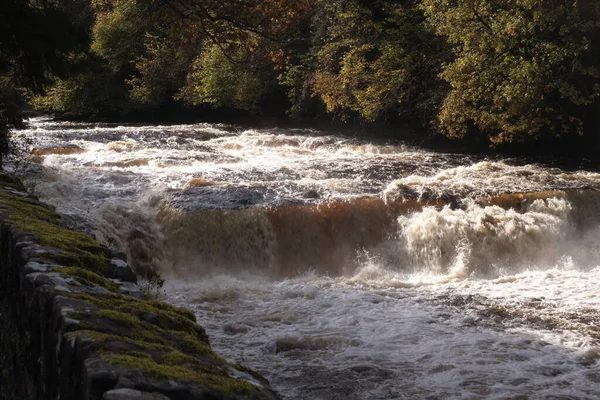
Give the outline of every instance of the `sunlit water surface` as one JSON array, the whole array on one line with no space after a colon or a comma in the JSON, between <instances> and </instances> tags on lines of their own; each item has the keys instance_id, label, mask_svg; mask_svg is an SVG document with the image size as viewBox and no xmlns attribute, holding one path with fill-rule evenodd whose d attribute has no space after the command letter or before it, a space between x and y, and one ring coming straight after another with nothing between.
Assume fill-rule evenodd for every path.
<instances>
[{"instance_id":1,"label":"sunlit water surface","mask_svg":"<svg viewBox=\"0 0 600 400\"><path fill-rule=\"evenodd\" d=\"M28 163L13 166L35 193L67 215L73 226L91 232L100 240L127 253L137 270L155 269L168 278L164 288L166 301L192 309L208 332L217 353L243 363L264 374L285 399L600 399L600 250L600 175L592 171L563 169L516 159L495 159L427 151L391 141L377 141L307 130L274 129L252 130L227 125L127 126L54 122L38 118L16 136L30 154Z\"/></svg>"}]
</instances>

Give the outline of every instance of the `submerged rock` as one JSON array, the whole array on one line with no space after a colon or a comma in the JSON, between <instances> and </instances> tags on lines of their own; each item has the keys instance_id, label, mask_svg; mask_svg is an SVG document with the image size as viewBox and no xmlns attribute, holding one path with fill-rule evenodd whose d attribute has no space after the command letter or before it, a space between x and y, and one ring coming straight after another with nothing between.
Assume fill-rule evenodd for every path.
<instances>
[{"instance_id":1,"label":"submerged rock","mask_svg":"<svg viewBox=\"0 0 600 400\"><path fill-rule=\"evenodd\" d=\"M84 152L84 149L75 145L64 145L66 146L56 147L38 148L34 148L31 152L32 155L42 156L55 154L58 155L62 155L79 154Z\"/></svg>"}]
</instances>

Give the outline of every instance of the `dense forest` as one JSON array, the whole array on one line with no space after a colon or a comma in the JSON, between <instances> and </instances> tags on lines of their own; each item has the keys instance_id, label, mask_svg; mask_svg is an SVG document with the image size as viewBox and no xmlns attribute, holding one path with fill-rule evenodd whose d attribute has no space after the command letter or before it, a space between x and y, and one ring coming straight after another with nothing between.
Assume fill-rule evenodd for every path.
<instances>
[{"instance_id":1,"label":"dense forest","mask_svg":"<svg viewBox=\"0 0 600 400\"><path fill-rule=\"evenodd\" d=\"M4 0L0 6L0 130L19 124L19 112L24 104L71 117L94 119L121 118L154 110L190 108L190 112L213 109L282 116L309 121L324 118L368 124L408 123L456 138L474 138L492 145L511 143L534 143L569 138L592 149L600 149L600 2L594 0L143 0Z\"/></svg>"}]
</instances>

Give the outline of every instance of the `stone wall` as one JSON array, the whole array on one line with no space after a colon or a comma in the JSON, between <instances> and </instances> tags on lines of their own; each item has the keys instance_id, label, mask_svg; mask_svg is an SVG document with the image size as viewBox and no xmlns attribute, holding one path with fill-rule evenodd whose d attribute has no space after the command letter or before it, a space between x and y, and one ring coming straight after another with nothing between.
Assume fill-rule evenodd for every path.
<instances>
[{"instance_id":1,"label":"stone wall","mask_svg":"<svg viewBox=\"0 0 600 400\"><path fill-rule=\"evenodd\" d=\"M0 399L122 400L133 399L278 399L264 378L242 366L228 363L213 352L203 328L197 324L192 312L160 302L145 300L135 282L136 278L126 263L98 244L89 236L66 229L63 218L52 209L27 193L19 181L0 173Z\"/></svg>"}]
</instances>

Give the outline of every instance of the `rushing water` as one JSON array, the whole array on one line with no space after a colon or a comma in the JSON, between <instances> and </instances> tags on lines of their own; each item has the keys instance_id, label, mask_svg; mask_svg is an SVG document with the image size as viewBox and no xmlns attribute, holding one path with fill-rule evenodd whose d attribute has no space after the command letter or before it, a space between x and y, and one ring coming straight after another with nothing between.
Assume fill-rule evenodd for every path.
<instances>
[{"instance_id":1,"label":"rushing water","mask_svg":"<svg viewBox=\"0 0 600 400\"><path fill-rule=\"evenodd\" d=\"M30 162L17 167L31 189L70 217L74 226L88 230L100 240L127 253L136 269L154 268L167 278L165 300L192 309L219 353L262 372L285 399L600 399L600 173L582 170L567 170L517 159L495 159L427 151L391 141L375 141L308 130L246 130L229 125L127 126L52 122L40 119L16 136L31 146Z\"/></svg>"}]
</instances>

